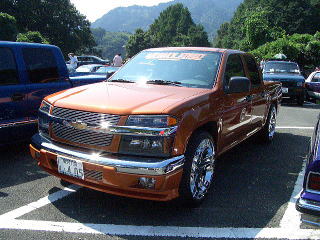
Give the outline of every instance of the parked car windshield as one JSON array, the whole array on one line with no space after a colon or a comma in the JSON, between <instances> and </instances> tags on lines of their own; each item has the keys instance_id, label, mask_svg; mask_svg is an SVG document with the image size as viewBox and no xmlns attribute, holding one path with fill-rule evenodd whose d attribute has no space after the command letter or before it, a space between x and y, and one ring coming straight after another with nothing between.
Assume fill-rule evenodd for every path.
<instances>
[{"instance_id":1,"label":"parked car windshield","mask_svg":"<svg viewBox=\"0 0 320 240\"><path fill-rule=\"evenodd\" d=\"M300 74L300 72L298 64L291 62L267 62L264 67L264 72L267 73L287 73L296 74Z\"/></svg>"},{"instance_id":2,"label":"parked car windshield","mask_svg":"<svg viewBox=\"0 0 320 240\"><path fill-rule=\"evenodd\" d=\"M146 84L160 84L199 88L212 88L215 81L221 57L221 53L215 52L193 51L143 51L132 59L109 79L109 81L132 82Z\"/></svg>"}]
</instances>

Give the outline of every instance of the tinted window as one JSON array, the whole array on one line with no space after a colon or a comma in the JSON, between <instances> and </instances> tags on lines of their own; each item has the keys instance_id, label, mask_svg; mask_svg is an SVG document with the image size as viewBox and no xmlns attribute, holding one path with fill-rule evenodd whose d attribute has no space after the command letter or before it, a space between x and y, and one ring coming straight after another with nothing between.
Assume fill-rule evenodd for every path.
<instances>
[{"instance_id":1,"label":"tinted window","mask_svg":"<svg viewBox=\"0 0 320 240\"><path fill-rule=\"evenodd\" d=\"M255 61L252 57L245 55L245 61L246 61L249 73L249 78L253 87L258 86L260 86L261 82L261 81L259 73L258 67Z\"/></svg>"},{"instance_id":2,"label":"tinted window","mask_svg":"<svg viewBox=\"0 0 320 240\"><path fill-rule=\"evenodd\" d=\"M0 85L9 85L18 84L19 82L18 78L18 74L16 65L13 53L10 48L0 48Z\"/></svg>"},{"instance_id":3,"label":"tinted window","mask_svg":"<svg viewBox=\"0 0 320 240\"><path fill-rule=\"evenodd\" d=\"M134 82L141 84L152 84L151 81L163 81L178 82L181 86L197 88L211 88L215 81L217 72L220 62L221 53L215 52L191 51L145 51L140 53L131 60L110 78L109 81L118 80L124 80Z\"/></svg>"},{"instance_id":4,"label":"tinted window","mask_svg":"<svg viewBox=\"0 0 320 240\"><path fill-rule=\"evenodd\" d=\"M23 51L23 55L30 81L30 82L35 83L45 83L49 82L58 81L59 77L57 65L55 58L52 51L50 49L38 48L24 48Z\"/></svg>"},{"instance_id":5,"label":"tinted window","mask_svg":"<svg viewBox=\"0 0 320 240\"><path fill-rule=\"evenodd\" d=\"M297 63L289 62L278 62L274 61L276 62L268 62L266 63L264 68L264 72L269 73L285 73L300 74L299 65L298 67Z\"/></svg>"},{"instance_id":6,"label":"tinted window","mask_svg":"<svg viewBox=\"0 0 320 240\"><path fill-rule=\"evenodd\" d=\"M238 76L245 77L245 76L241 59L239 55L234 54L229 56L227 61L225 73L225 86L228 86L229 84L230 78L233 77Z\"/></svg>"},{"instance_id":7,"label":"tinted window","mask_svg":"<svg viewBox=\"0 0 320 240\"><path fill-rule=\"evenodd\" d=\"M316 73L312 79L312 82L320 82L320 73Z\"/></svg>"}]
</instances>

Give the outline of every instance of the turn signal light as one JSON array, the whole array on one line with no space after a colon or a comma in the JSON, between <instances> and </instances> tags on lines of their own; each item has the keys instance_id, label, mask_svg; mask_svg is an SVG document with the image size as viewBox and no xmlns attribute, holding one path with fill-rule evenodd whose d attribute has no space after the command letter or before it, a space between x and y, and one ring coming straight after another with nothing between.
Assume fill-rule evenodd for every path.
<instances>
[{"instance_id":1,"label":"turn signal light","mask_svg":"<svg viewBox=\"0 0 320 240\"><path fill-rule=\"evenodd\" d=\"M320 191L320 176L319 174L311 173L309 174L308 185L308 189L311 190Z\"/></svg>"}]
</instances>

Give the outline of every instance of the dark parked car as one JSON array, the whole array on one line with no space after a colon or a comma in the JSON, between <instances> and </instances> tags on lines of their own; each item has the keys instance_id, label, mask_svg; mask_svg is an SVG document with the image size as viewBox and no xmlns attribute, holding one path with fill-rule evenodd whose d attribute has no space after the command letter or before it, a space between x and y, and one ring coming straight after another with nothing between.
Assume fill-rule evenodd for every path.
<instances>
[{"instance_id":1,"label":"dark parked car","mask_svg":"<svg viewBox=\"0 0 320 240\"><path fill-rule=\"evenodd\" d=\"M109 60L105 60L100 58L96 56L77 56L78 62L78 66L86 65L91 64L98 64L105 65L110 64L110 61Z\"/></svg>"},{"instance_id":2,"label":"dark parked car","mask_svg":"<svg viewBox=\"0 0 320 240\"><path fill-rule=\"evenodd\" d=\"M320 165L320 114L318 119L311 142L307 162L302 193L301 191L300 197L297 201L296 205L296 209L302 213L302 221L309 223L313 223L320 226Z\"/></svg>"},{"instance_id":3,"label":"dark parked car","mask_svg":"<svg viewBox=\"0 0 320 240\"><path fill-rule=\"evenodd\" d=\"M317 71L310 74L306 81L306 96L308 100L320 100L320 71Z\"/></svg>"},{"instance_id":4,"label":"dark parked car","mask_svg":"<svg viewBox=\"0 0 320 240\"><path fill-rule=\"evenodd\" d=\"M35 133L37 129L38 109L43 98L48 95L59 91L78 86L102 81L106 79L106 76L90 76L70 77L62 54L59 48L55 46L43 44L20 43L0 41L0 145L27 139Z\"/></svg>"},{"instance_id":5,"label":"dark parked car","mask_svg":"<svg viewBox=\"0 0 320 240\"><path fill-rule=\"evenodd\" d=\"M263 77L264 81L278 81L282 83L282 89L283 97L289 97L292 99L296 100L299 105L303 105L305 97L305 90L304 86L305 82L305 79L301 73L300 69L297 63L288 61L279 61L271 60L273 61L268 61L264 64L263 69Z\"/></svg>"}]
</instances>

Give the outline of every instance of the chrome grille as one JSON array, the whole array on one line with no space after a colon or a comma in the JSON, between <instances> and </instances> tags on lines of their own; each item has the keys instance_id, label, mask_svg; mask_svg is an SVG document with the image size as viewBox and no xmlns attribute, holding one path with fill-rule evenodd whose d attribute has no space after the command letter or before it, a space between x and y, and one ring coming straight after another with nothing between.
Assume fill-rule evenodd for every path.
<instances>
[{"instance_id":1,"label":"chrome grille","mask_svg":"<svg viewBox=\"0 0 320 240\"><path fill-rule=\"evenodd\" d=\"M88 178L93 179L97 181L101 181L102 179L102 173L101 171L91 170L84 170L84 174L85 178Z\"/></svg>"},{"instance_id":2,"label":"chrome grille","mask_svg":"<svg viewBox=\"0 0 320 240\"><path fill-rule=\"evenodd\" d=\"M63 108L58 107L54 107L52 111L52 115L56 117L57 117L70 120L78 120L91 124L100 124L103 122L108 122L110 126L111 125L116 125L121 117L119 115L115 115L99 113L82 111Z\"/></svg>"},{"instance_id":3,"label":"chrome grille","mask_svg":"<svg viewBox=\"0 0 320 240\"><path fill-rule=\"evenodd\" d=\"M113 135L109 134L93 132L94 131L82 130L74 129L74 128L62 125L57 123L53 123L52 128L53 132L56 137L80 144L90 145L102 147L110 145L113 137Z\"/></svg>"},{"instance_id":4,"label":"chrome grille","mask_svg":"<svg viewBox=\"0 0 320 240\"><path fill-rule=\"evenodd\" d=\"M52 129L53 133L56 137L72 142L80 144L102 147L108 146L111 144L113 136L112 134L102 133L92 131L84 129L76 129L72 127L63 125L58 123L52 123ZM63 119L75 121L79 121L90 124L97 125L106 122L110 125L117 125L121 116L115 115L99 113L89 112L69 109L54 107L52 111L52 115Z\"/></svg>"}]
</instances>

